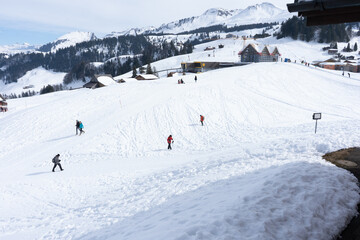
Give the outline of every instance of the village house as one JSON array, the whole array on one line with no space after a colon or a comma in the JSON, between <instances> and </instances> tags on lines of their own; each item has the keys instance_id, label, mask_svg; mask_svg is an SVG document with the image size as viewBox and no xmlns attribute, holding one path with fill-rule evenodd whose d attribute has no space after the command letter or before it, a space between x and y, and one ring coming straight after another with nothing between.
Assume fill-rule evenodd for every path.
<instances>
[{"instance_id":1,"label":"village house","mask_svg":"<svg viewBox=\"0 0 360 240\"><path fill-rule=\"evenodd\" d=\"M0 112L7 112L8 110L7 105L8 105L5 98L0 95Z\"/></svg>"},{"instance_id":2,"label":"village house","mask_svg":"<svg viewBox=\"0 0 360 240\"><path fill-rule=\"evenodd\" d=\"M216 48L214 47L209 47L211 46L207 47L203 50L205 51L214 50Z\"/></svg>"},{"instance_id":3,"label":"village house","mask_svg":"<svg viewBox=\"0 0 360 240\"><path fill-rule=\"evenodd\" d=\"M182 62L181 64L181 68L183 72L194 72L192 73L204 72L221 68L237 66L244 65L246 64L231 62L210 62L196 61L194 62Z\"/></svg>"},{"instance_id":4,"label":"village house","mask_svg":"<svg viewBox=\"0 0 360 240\"><path fill-rule=\"evenodd\" d=\"M262 47L256 44L251 43L253 44L249 44L241 51L238 54L241 59L241 62L277 62L279 57L280 56L281 56L277 47L273 47L267 46Z\"/></svg>"},{"instance_id":5,"label":"village house","mask_svg":"<svg viewBox=\"0 0 360 240\"><path fill-rule=\"evenodd\" d=\"M139 74L141 75L137 75L135 78L135 79L140 80L154 80L158 79L158 77L152 74Z\"/></svg>"},{"instance_id":6,"label":"village house","mask_svg":"<svg viewBox=\"0 0 360 240\"><path fill-rule=\"evenodd\" d=\"M338 53L338 50L336 49L328 49L328 54L330 55L334 55Z\"/></svg>"},{"instance_id":7,"label":"village house","mask_svg":"<svg viewBox=\"0 0 360 240\"><path fill-rule=\"evenodd\" d=\"M82 87L87 88L93 89L102 87L110 85L116 83L110 74L105 74L107 75L94 75L92 79L87 83Z\"/></svg>"},{"instance_id":8,"label":"village house","mask_svg":"<svg viewBox=\"0 0 360 240\"><path fill-rule=\"evenodd\" d=\"M333 70L345 71L354 72L360 72L360 62L356 62L347 60L342 62L338 61L333 58L331 58L324 61L317 61L315 64L313 61L313 65L316 66L326 69Z\"/></svg>"}]
</instances>

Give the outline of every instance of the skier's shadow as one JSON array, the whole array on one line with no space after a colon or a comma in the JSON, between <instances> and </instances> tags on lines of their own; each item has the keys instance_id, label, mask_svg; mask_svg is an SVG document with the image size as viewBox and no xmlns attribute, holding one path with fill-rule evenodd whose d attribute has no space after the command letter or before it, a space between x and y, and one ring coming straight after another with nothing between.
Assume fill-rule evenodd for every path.
<instances>
[{"instance_id":1,"label":"skier's shadow","mask_svg":"<svg viewBox=\"0 0 360 240\"><path fill-rule=\"evenodd\" d=\"M69 138L74 136L75 135L70 135L68 136L62 137L48 140L48 142L59 141L60 140Z\"/></svg>"},{"instance_id":2,"label":"skier's shadow","mask_svg":"<svg viewBox=\"0 0 360 240\"><path fill-rule=\"evenodd\" d=\"M170 150L163 148L165 149L154 149L155 153L156 152L168 151Z\"/></svg>"},{"instance_id":3,"label":"skier's shadow","mask_svg":"<svg viewBox=\"0 0 360 240\"><path fill-rule=\"evenodd\" d=\"M188 126L199 126L199 124L198 124L192 123L194 124L188 124Z\"/></svg>"},{"instance_id":4,"label":"skier's shadow","mask_svg":"<svg viewBox=\"0 0 360 240\"><path fill-rule=\"evenodd\" d=\"M50 173L50 171L45 171L47 172L39 172L27 174L26 176L32 176L46 174Z\"/></svg>"}]
</instances>

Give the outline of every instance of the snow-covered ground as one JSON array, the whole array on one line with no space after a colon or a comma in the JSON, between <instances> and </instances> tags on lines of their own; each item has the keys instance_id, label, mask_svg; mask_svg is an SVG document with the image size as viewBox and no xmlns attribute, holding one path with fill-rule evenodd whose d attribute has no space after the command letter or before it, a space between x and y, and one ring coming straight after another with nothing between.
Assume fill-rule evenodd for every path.
<instances>
[{"instance_id":1,"label":"snow-covered ground","mask_svg":"<svg viewBox=\"0 0 360 240\"><path fill-rule=\"evenodd\" d=\"M356 206L360 199L356 178L348 172L324 161L321 157L324 153L342 148L359 145L360 125L360 81L292 63L260 63L245 66L218 70L199 74L197 84L193 79L194 75L182 76L186 84L178 85L176 78L165 78L155 81L129 81L94 90L82 89L52 93L28 98L8 100L9 112L0 115L0 239L216 239L330 239L341 231L356 212ZM64 171L53 173L51 159L59 152ZM86 133L82 136L75 136L75 119L83 121ZM322 118L318 123L318 133L314 134L314 122L311 115L315 112L322 112ZM166 139L170 133L174 138L173 150L167 150ZM205 115L205 126L199 124L199 114Z\"/></svg>"},{"instance_id":2,"label":"snow-covered ground","mask_svg":"<svg viewBox=\"0 0 360 240\"><path fill-rule=\"evenodd\" d=\"M275 46L279 49L282 59L288 58L299 63L305 61L310 63L317 60L325 60L333 57L320 49L329 45L312 42L295 41L289 38L284 38L279 40L274 37L267 37L269 38L257 39L258 40L250 39L244 40L241 38L235 38L221 39L196 45L193 51L193 53L189 54L180 55L168 58L152 63L151 64L158 71L175 68L180 68L182 62L206 61L213 62L211 61L228 62L239 62L240 60L238 53L245 48L248 44L253 43L263 45ZM252 30L242 31L241 35L253 35L255 31L262 32L258 29L254 29ZM203 50L208 47L215 47L214 50L205 51ZM167 72L160 72L160 76L166 76ZM129 72L123 76L126 77L131 76L132 72ZM225 46L222 48L217 47L221 44Z\"/></svg>"},{"instance_id":3,"label":"snow-covered ground","mask_svg":"<svg viewBox=\"0 0 360 240\"><path fill-rule=\"evenodd\" d=\"M66 73L60 73L47 70L41 67L39 67L27 72L23 77L19 78L16 83L6 84L2 81L0 81L0 93L9 95L13 93L18 95L23 92L32 91L39 92L42 87L49 85L55 85L63 83L63 79Z\"/></svg>"}]
</instances>

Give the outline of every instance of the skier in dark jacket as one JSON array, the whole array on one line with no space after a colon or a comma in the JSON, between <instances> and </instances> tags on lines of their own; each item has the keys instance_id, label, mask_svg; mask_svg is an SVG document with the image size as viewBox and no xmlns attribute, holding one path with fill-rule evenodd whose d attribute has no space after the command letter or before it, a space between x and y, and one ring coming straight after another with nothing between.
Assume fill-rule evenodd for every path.
<instances>
[{"instance_id":1,"label":"skier in dark jacket","mask_svg":"<svg viewBox=\"0 0 360 240\"><path fill-rule=\"evenodd\" d=\"M168 149L171 150L172 149L171 144L172 143L174 142L172 136L173 135L169 135L169 137L167 139L168 145Z\"/></svg>"},{"instance_id":2,"label":"skier in dark jacket","mask_svg":"<svg viewBox=\"0 0 360 240\"><path fill-rule=\"evenodd\" d=\"M195 76L194 81L195 79L195 84L197 81L197 76Z\"/></svg>"},{"instance_id":3,"label":"skier in dark jacket","mask_svg":"<svg viewBox=\"0 0 360 240\"><path fill-rule=\"evenodd\" d=\"M54 168L53 166L52 172L54 172L57 165L59 166L61 171L63 171L63 169L60 163L61 160L59 158L60 154L57 154L52 160L53 164L54 162Z\"/></svg>"},{"instance_id":4,"label":"skier in dark jacket","mask_svg":"<svg viewBox=\"0 0 360 240\"><path fill-rule=\"evenodd\" d=\"M78 131L80 128L80 123L77 119L76 122L76 135L78 135Z\"/></svg>"},{"instance_id":5,"label":"skier in dark jacket","mask_svg":"<svg viewBox=\"0 0 360 240\"><path fill-rule=\"evenodd\" d=\"M203 127L204 117L203 115L202 115L200 115L200 121Z\"/></svg>"}]
</instances>

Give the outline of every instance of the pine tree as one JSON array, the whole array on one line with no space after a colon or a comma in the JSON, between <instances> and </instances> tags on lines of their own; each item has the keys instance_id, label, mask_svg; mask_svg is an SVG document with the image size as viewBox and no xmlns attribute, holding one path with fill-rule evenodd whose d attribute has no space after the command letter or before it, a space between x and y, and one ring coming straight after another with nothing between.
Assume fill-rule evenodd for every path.
<instances>
[{"instance_id":1,"label":"pine tree","mask_svg":"<svg viewBox=\"0 0 360 240\"><path fill-rule=\"evenodd\" d=\"M132 78L135 78L137 75L137 71L135 65L133 68L132 74Z\"/></svg>"},{"instance_id":2,"label":"pine tree","mask_svg":"<svg viewBox=\"0 0 360 240\"><path fill-rule=\"evenodd\" d=\"M158 77L159 77L159 76L155 67L154 65L153 70L153 74Z\"/></svg>"},{"instance_id":3,"label":"pine tree","mask_svg":"<svg viewBox=\"0 0 360 240\"><path fill-rule=\"evenodd\" d=\"M355 42L354 47L354 51L357 51L358 48L357 43L358 42Z\"/></svg>"},{"instance_id":4,"label":"pine tree","mask_svg":"<svg viewBox=\"0 0 360 240\"><path fill-rule=\"evenodd\" d=\"M150 63L147 65L146 74L153 74L153 73Z\"/></svg>"},{"instance_id":5,"label":"pine tree","mask_svg":"<svg viewBox=\"0 0 360 240\"><path fill-rule=\"evenodd\" d=\"M347 52L351 52L350 44L349 42L346 48L346 50Z\"/></svg>"}]
</instances>

